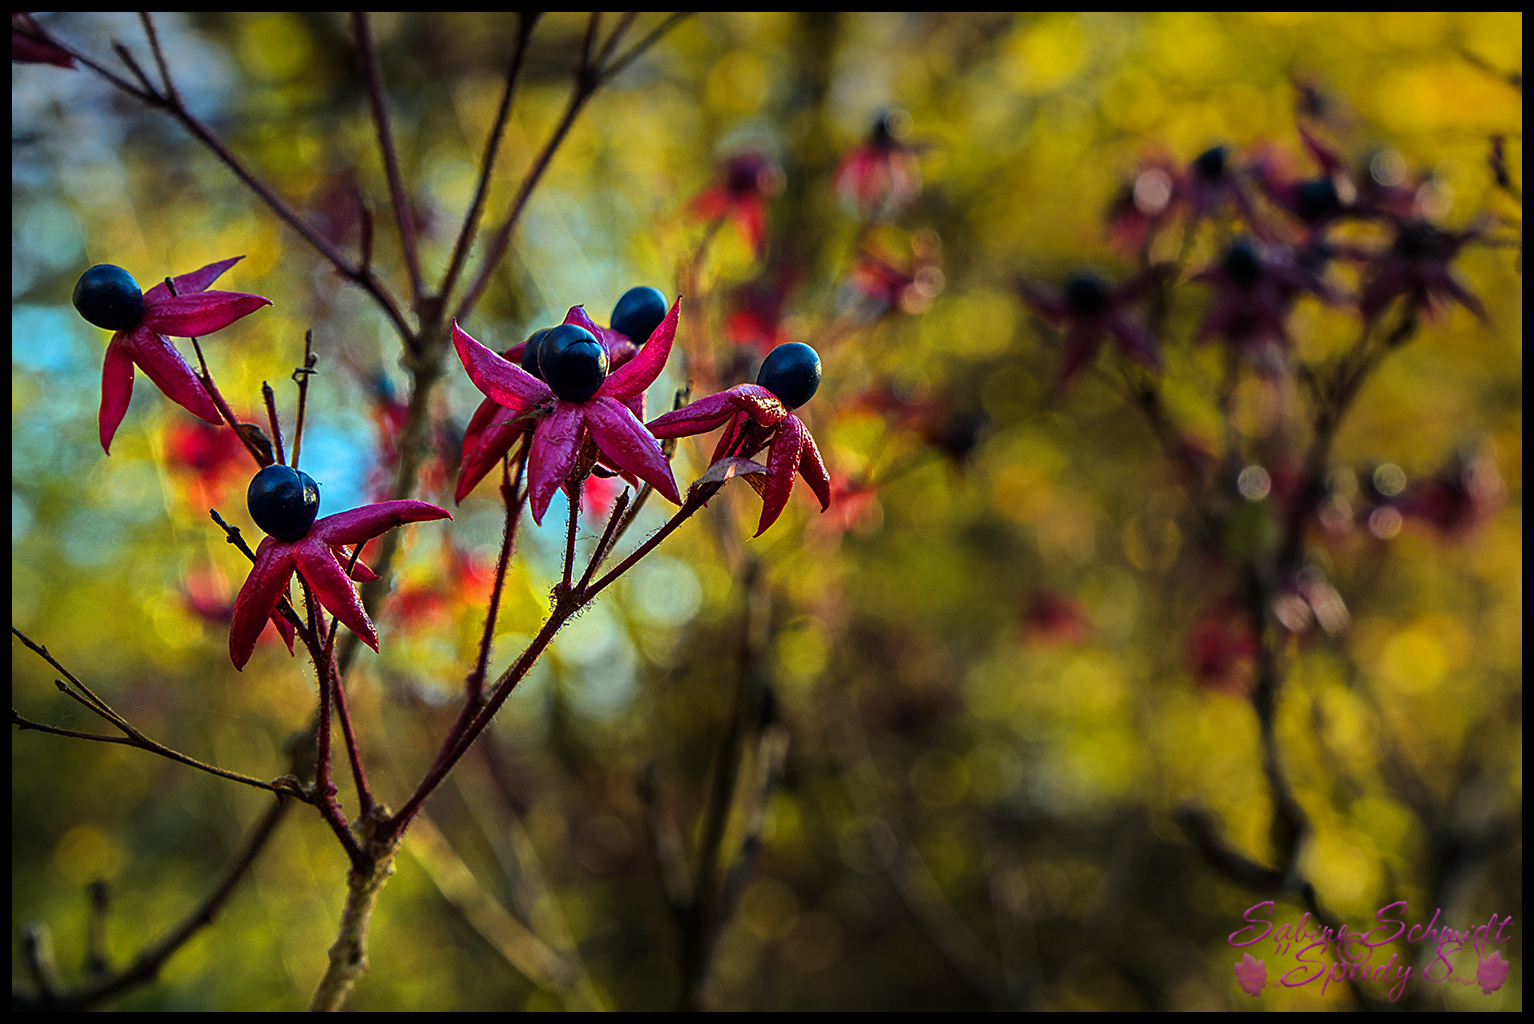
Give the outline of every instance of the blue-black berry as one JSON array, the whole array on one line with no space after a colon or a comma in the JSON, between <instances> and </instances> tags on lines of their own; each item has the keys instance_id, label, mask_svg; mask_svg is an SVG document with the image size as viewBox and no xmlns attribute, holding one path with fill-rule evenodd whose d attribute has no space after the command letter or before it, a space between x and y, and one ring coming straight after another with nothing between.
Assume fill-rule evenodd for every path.
<instances>
[{"instance_id":1,"label":"blue-black berry","mask_svg":"<svg viewBox=\"0 0 1534 1024\"><path fill-rule=\"evenodd\" d=\"M1310 222L1331 214L1340 207L1340 199L1334 182L1326 177L1302 181L1297 190L1298 215L1304 220Z\"/></svg>"},{"instance_id":2,"label":"blue-black berry","mask_svg":"<svg viewBox=\"0 0 1534 1024\"><path fill-rule=\"evenodd\" d=\"M1196 170L1201 178L1211 181L1218 179L1224 175L1227 165L1227 151L1224 146L1215 146L1198 155L1193 162Z\"/></svg>"},{"instance_id":3,"label":"blue-black berry","mask_svg":"<svg viewBox=\"0 0 1534 1024\"><path fill-rule=\"evenodd\" d=\"M620 298L613 309L610 321L611 328L625 335L636 345L643 345L667 315L668 307L664 294L655 288L642 286L629 289Z\"/></svg>"},{"instance_id":4,"label":"blue-black berry","mask_svg":"<svg viewBox=\"0 0 1534 1024\"><path fill-rule=\"evenodd\" d=\"M758 374L757 383L774 394L789 408L797 408L808 402L816 392L821 380L821 360L815 350L806 344L794 342L777 346L766 357Z\"/></svg>"},{"instance_id":5,"label":"blue-black berry","mask_svg":"<svg viewBox=\"0 0 1534 1024\"><path fill-rule=\"evenodd\" d=\"M536 331L527 338L520 361L521 368L528 373L542 381L543 377L539 361L541 343L545 336L549 334L552 328L546 328Z\"/></svg>"},{"instance_id":6,"label":"blue-black berry","mask_svg":"<svg viewBox=\"0 0 1534 1024\"><path fill-rule=\"evenodd\" d=\"M1261 265L1256 252L1251 243L1243 240L1232 244L1223 261L1223 268L1232 279L1241 285L1252 285L1261 274Z\"/></svg>"},{"instance_id":7,"label":"blue-black berry","mask_svg":"<svg viewBox=\"0 0 1534 1024\"><path fill-rule=\"evenodd\" d=\"M96 326L113 331L130 330L138 325L143 317L145 305L142 291L129 273L116 265L101 264L91 267L79 279L73 292L73 304L85 320Z\"/></svg>"},{"instance_id":8,"label":"blue-black berry","mask_svg":"<svg viewBox=\"0 0 1534 1024\"><path fill-rule=\"evenodd\" d=\"M1090 271L1080 271L1072 276L1067 283L1065 291L1067 299L1074 313L1080 316L1091 316L1099 313L1108 307L1111 296L1107 283L1098 275Z\"/></svg>"},{"instance_id":9,"label":"blue-black berry","mask_svg":"<svg viewBox=\"0 0 1534 1024\"><path fill-rule=\"evenodd\" d=\"M607 375L609 364L605 348L589 331L572 324L563 324L551 329L539 344L539 360L543 379L560 399L569 402L585 402L593 396Z\"/></svg>"},{"instance_id":10,"label":"blue-black berry","mask_svg":"<svg viewBox=\"0 0 1534 1024\"><path fill-rule=\"evenodd\" d=\"M285 542L293 542L301 539L309 532L319 509L320 498L317 483L305 473L280 464L274 464L263 469L251 480L247 495L248 507L253 520L267 534Z\"/></svg>"}]
</instances>

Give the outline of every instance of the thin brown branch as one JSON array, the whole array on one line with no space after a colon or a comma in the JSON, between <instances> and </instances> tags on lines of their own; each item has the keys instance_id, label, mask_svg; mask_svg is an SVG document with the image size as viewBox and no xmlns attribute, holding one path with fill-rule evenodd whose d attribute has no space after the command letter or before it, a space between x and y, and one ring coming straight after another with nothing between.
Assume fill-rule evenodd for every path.
<instances>
[{"instance_id":1,"label":"thin brown branch","mask_svg":"<svg viewBox=\"0 0 1534 1024\"><path fill-rule=\"evenodd\" d=\"M620 73L674 27L691 15L692 12L679 12L670 16L621 56L604 67L601 73L603 83L609 81Z\"/></svg>"},{"instance_id":2,"label":"thin brown branch","mask_svg":"<svg viewBox=\"0 0 1534 1024\"><path fill-rule=\"evenodd\" d=\"M172 103L180 104L182 100L171 76L151 14L147 12L139 12L139 17L147 36L163 83L164 93Z\"/></svg>"},{"instance_id":3,"label":"thin brown branch","mask_svg":"<svg viewBox=\"0 0 1534 1024\"><path fill-rule=\"evenodd\" d=\"M492 237L480 262L479 270L453 314L455 321L465 321L487 288L494 273L509 247L510 239L534 189L541 179L578 115L597 87L586 79L578 79L574 85L564 112L549 138L520 184L510 212Z\"/></svg>"},{"instance_id":4,"label":"thin brown branch","mask_svg":"<svg viewBox=\"0 0 1534 1024\"><path fill-rule=\"evenodd\" d=\"M335 834L351 860L353 875L366 869L366 857L347 823L337 798L337 791L332 778L331 739L331 708L332 692L330 666L333 662L316 640L323 628L323 612L318 611L318 603L307 581L300 574L308 615L309 629L305 640L318 675L319 707L317 718L317 751L314 801L324 819Z\"/></svg>"},{"instance_id":5,"label":"thin brown branch","mask_svg":"<svg viewBox=\"0 0 1534 1024\"><path fill-rule=\"evenodd\" d=\"M157 942L143 951L130 965L120 972L102 977L83 989L60 1000L57 1009L93 1009L134 987L153 981L167 961L199 931L213 922L254 863L293 803L279 796L262 816L211 890L192 910Z\"/></svg>"},{"instance_id":6,"label":"thin brown branch","mask_svg":"<svg viewBox=\"0 0 1534 1024\"><path fill-rule=\"evenodd\" d=\"M124 734L123 738L67 730L27 720L13 709L12 724L23 730L35 730L82 739L130 745L210 774L246 785L274 792L286 791L278 785L202 762L162 744L146 736L60 664L43 645L37 644L13 626L12 631L27 647L65 675L74 688L60 680L57 684L61 691L116 727Z\"/></svg>"},{"instance_id":7,"label":"thin brown branch","mask_svg":"<svg viewBox=\"0 0 1534 1024\"><path fill-rule=\"evenodd\" d=\"M561 588L565 593L571 590L577 526L580 513L581 489L584 483L584 476L577 482L566 486L565 491L568 501L567 532Z\"/></svg>"},{"instance_id":8,"label":"thin brown branch","mask_svg":"<svg viewBox=\"0 0 1534 1024\"><path fill-rule=\"evenodd\" d=\"M539 17L538 12L519 12L518 37L507 71L499 106L485 148L475 193L465 217L439 291L439 297L445 303L456 285L463 266L478 230L496 159L510 112L517 82L534 27Z\"/></svg>"},{"instance_id":9,"label":"thin brown branch","mask_svg":"<svg viewBox=\"0 0 1534 1024\"><path fill-rule=\"evenodd\" d=\"M393 137L387 106L387 97L383 84L380 58L372 37L368 13L353 11L352 22L367 85L367 92L376 134L385 170L410 282L413 306L419 307L423 296L422 276L415 223L399 166L398 153Z\"/></svg>"},{"instance_id":10,"label":"thin brown branch","mask_svg":"<svg viewBox=\"0 0 1534 1024\"><path fill-rule=\"evenodd\" d=\"M274 392L269 383L263 380L262 385L262 394L272 434L271 439L274 446L277 464L286 464L286 457L284 447L284 441L277 412Z\"/></svg>"},{"instance_id":11,"label":"thin brown branch","mask_svg":"<svg viewBox=\"0 0 1534 1024\"><path fill-rule=\"evenodd\" d=\"M323 258L332 264L339 273L369 294L392 322L400 336L410 345L414 335L394 299L366 268L352 263L327 239L303 219L301 215L253 172L204 124L187 108L178 95L163 96L151 88L143 88L134 85L77 51L50 39L55 44L115 87L149 106L165 111L208 149L275 214L295 231ZM169 68L162 71L170 82Z\"/></svg>"},{"instance_id":12,"label":"thin brown branch","mask_svg":"<svg viewBox=\"0 0 1534 1024\"><path fill-rule=\"evenodd\" d=\"M581 593L582 600L588 602L656 547L704 505L724 484L711 483L690 489L680 509L657 532L647 539L618 565Z\"/></svg>"},{"instance_id":13,"label":"thin brown branch","mask_svg":"<svg viewBox=\"0 0 1534 1024\"><path fill-rule=\"evenodd\" d=\"M300 451L304 425L309 378L318 371L314 369L318 357L312 352L312 329L305 332L305 352L303 366L294 370L292 376L298 388L298 396L291 468L298 469Z\"/></svg>"},{"instance_id":14,"label":"thin brown branch","mask_svg":"<svg viewBox=\"0 0 1534 1024\"><path fill-rule=\"evenodd\" d=\"M587 71L592 65L592 52L599 29L601 18L601 12L595 10L589 15L587 26L583 37L578 60L578 69L580 73Z\"/></svg>"},{"instance_id":15,"label":"thin brown branch","mask_svg":"<svg viewBox=\"0 0 1534 1024\"><path fill-rule=\"evenodd\" d=\"M359 746L350 714L345 687L341 683L334 659L334 642L335 632L333 628L326 649L326 675L329 679L335 696L337 715L340 722L355 786L359 799L360 813L365 816L370 813L374 805L374 801L362 762Z\"/></svg>"},{"instance_id":16,"label":"thin brown branch","mask_svg":"<svg viewBox=\"0 0 1534 1024\"><path fill-rule=\"evenodd\" d=\"M146 92L158 98L160 94L126 46L120 42L113 42L112 49L138 80Z\"/></svg>"},{"instance_id":17,"label":"thin brown branch","mask_svg":"<svg viewBox=\"0 0 1534 1024\"><path fill-rule=\"evenodd\" d=\"M539 182L583 107L600 87L611 79L687 15L679 14L670 17L611 64L605 67L592 67L583 59L580 63L565 111L521 183L509 213L494 235L481 261L479 270L465 295L456 308L452 318L461 321L466 319L486 290L490 280L509 247L510 238L525 208L533 190ZM588 26L588 37L595 29L595 16ZM583 47L583 55L590 53L590 40Z\"/></svg>"},{"instance_id":18,"label":"thin brown branch","mask_svg":"<svg viewBox=\"0 0 1534 1024\"><path fill-rule=\"evenodd\" d=\"M471 707L476 709L483 699L483 686L488 667L491 647L506 575L515 545L521 511L526 499L526 494L518 495L526 465L531 436L525 436L514 459L517 469L514 477L510 476L509 463L503 463L503 476L501 494L506 512L502 541L484 627L474 667L466 682L466 710Z\"/></svg>"},{"instance_id":19,"label":"thin brown branch","mask_svg":"<svg viewBox=\"0 0 1534 1024\"><path fill-rule=\"evenodd\" d=\"M622 38L638 16L637 10L624 13L597 55L594 63L600 67L606 63Z\"/></svg>"},{"instance_id":20,"label":"thin brown branch","mask_svg":"<svg viewBox=\"0 0 1534 1024\"><path fill-rule=\"evenodd\" d=\"M33 21L33 28L22 27L13 20L12 26L13 36L23 38L36 43L54 47L64 52L120 90L144 102L154 104L163 100L151 86L141 88L127 81L75 48L49 34Z\"/></svg>"},{"instance_id":21,"label":"thin brown branch","mask_svg":"<svg viewBox=\"0 0 1534 1024\"><path fill-rule=\"evenodd\" d=\"M605 559L608 550L615 537L615 533L629 503L630 491L625 490L614 503L614 507L604 531L591 555L586 568L576 588L577 592L583 592L594 573Z\"/></svg>"}]
</instances>

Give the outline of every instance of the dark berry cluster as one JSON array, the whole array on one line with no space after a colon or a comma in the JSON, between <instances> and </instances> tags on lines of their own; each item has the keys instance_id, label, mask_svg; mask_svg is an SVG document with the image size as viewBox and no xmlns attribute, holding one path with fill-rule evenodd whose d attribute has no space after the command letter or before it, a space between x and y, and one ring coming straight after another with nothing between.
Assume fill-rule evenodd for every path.
<instances>
[{"instance_id":1,"label":"dark berry cluster","mask_svg":"<svg viewBox=\"0 0 1534 1024\"><path fill-rule=\"evenodd\" d=\"M643 345L668 314L668 306L664 294L653 287L639 286L630 289L623 294L613 308L609 324L612 329L626 335L635 345Z\"/></svg>"}]
</instances>

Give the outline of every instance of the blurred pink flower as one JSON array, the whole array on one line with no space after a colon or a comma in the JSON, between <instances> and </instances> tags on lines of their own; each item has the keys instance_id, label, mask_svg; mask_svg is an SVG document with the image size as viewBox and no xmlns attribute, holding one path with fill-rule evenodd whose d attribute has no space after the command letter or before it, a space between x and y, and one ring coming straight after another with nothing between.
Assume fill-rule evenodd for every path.
<instances>
[{"instance_id":1,"label":"blurred pink flower","mask_svg":"<svg viewBox=\"0 0 1534 1024\"><path fill-rule=\"evenodd\" d=\"M1445 231L1421 220L1409 220L1397 223L1395 238L1390 248L1376 259L1363 289L1359 307L1367 321L1374 321L1396 297L1405 297L1413 312L1433 313L1444 303L1455 300L1485 322L1487 315L1481 301L1455 278L1449 265L1466 243L1480 236L1475 228L1459 233Z\"/></svg>"},{"instance_id":2,"label":"blurred pink flower","mask_svg":"<svg viewBox=\"0 0 1534 1024\"><path fill-rule=\"evenodd\" d=\"M891 111L879 115L866 141L846 151L835 173L834 187L843 204L867 220L892 220L903 213L920 194L922 182L915 149L901 141L909 126L909 116L903 111Z\"/></svg>"},{"instance_id":3,"label":"blurred pink flower","mask_svg":"<svg viewBox=\"0 0 1534 1024\"><path fill-rule=\"evenodd\" d=\"M759 258L765 247L767 208L769 201L781 192L783 187L783 172L774 160L759 152L745 152L727 159L722 166L722 180L693 199L689 208L693 218L708 222L716 222L726 218L733 219L743 238Z\"/></svg>"},{"instance_id":4,"label":"blurred pink flower","mask_svg":"<svg viewBox=\"0 0 1534 1024\"><path fill-rule=\"evenodd\" d=\"M1145 289L1161 275L1162 268L1153 267L1128 279L1114 289L1095 272L1081 271L1071 277L1063 290L1059 292L1030 281L1020 282L1019 288L1026 300L1045 318L1068 327L1056 391L1064 393L1096 353L1106 332L1124 354L1154 372L1161 368L1155 340L1129 308Z\"/></svg>"}]
</instances>

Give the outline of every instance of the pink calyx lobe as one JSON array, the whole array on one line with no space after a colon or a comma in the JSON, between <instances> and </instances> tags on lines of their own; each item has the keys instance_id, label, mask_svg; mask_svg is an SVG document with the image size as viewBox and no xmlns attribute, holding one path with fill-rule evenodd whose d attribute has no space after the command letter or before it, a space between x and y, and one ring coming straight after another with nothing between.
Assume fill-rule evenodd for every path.
<instances>
[{"instance_id":1,"label":"pink calyx lobe","mask_svg":"<svg viewBox=\"0 0 1534 1024\"><path fill-rule=\"evenodd\" d=\"M644 392L663 370L676 335L680 297L646 344L603 381L593 396L584 402L569 402L557 397L549 386L476 341L454 323L451 332L461 360L473 383L488 397L509 410L537 415L528 467L530 505L535 522L540 523L555 492L566 482L578 459L581 445L589 432L604 460L648 483L674 503L682 504L673 475L655 437L648 432L634 410L641 409ZM579 306L570 309L564 322L583 327L608 343L604 333Z\"/></svg>"},{"instance_id":2,"label":"pink calyx lobe","mask_svg":"<svg viewBox=\"0 0 1534 1024\"><path fill-rule=\"evenodd\" d=\"M207 291L208 286L243 257L233 257L174 278L175 294L162 282L144 292L144 315L132 329L115 332L110 340L103 365L102 398L98 415L99 438L106 453L130 404L135 365L170 399L208 422L219 423L221 416L201 380L165 336L190 337L212 334L271 302L264 297L243 293Z\"/></svg>"},{"instance_id":3,"label":"pink calyx lobe","mask_svg":"<svg viewBox=\"0 0 1534 1024\"><path fill-rule=\"evenodd\" d=\"M237 598L230 629L230 654L236 669L243 669L267 620L271 618L295 571L301 574L320 603L376 651L379 645L375 628L357 596L345 566L350 561L340 549L344 546L361 543L406 523L452 518L447 511L423 501L399 500L369 505L317 520L306 535L293 543L266 537L257 549L255 563ZM377 577L359 561L352 571L360 581Z\"/></svg>"},{"instance_id":4,"label":"pink calyx lobe","mask_svg":"<svg viewBox=\"0 0 1534 1024\"><path fill-rule=\"evenodd\" d=\"M817 497L823 511L830 506L830 479L816 445L806 426L769 390L756 384L740 384L657 418L647 426L656 437L669 438L704 433L722 425L728 425L715 451L712 463L731 457L748 458L770 443L766 479L762 486L763 510L756 536L760 536L780 516L788 500L795 475L802 476Z\"/></svg>"}]
</instances>

